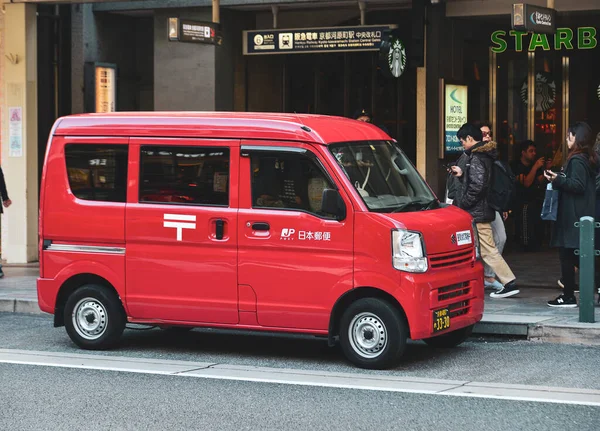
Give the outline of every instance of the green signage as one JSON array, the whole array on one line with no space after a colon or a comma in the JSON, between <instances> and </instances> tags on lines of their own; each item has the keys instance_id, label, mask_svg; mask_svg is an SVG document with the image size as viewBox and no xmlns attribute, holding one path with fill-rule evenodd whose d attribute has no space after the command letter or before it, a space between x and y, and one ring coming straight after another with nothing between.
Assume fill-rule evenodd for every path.
<instances>
[{"instance_id":1,"label":"green signage","mask_svg":"<svg viewBox=\"0 0 600 431\"><path fill-rule=\"evenodd\" d=\"M524 50L525 45L528 51L535 52L538 48L545 51L566 49L569 50L575 49L575 44L578 49L594 49L598 45L596 28L592 27L581 27L576 29L576 35L573 29L567 28L557 28L552 40L552 35L532 33L527 42L526 38L530 34L526 32L512 30L508 32L508 36L506 31L500 30L493 32L491 36L492 45L492 51L496 53L501 53L506 51L508 46L507 37L513 37L514 41L515 51L520 52Z\"/></svg>"}]
</instances>

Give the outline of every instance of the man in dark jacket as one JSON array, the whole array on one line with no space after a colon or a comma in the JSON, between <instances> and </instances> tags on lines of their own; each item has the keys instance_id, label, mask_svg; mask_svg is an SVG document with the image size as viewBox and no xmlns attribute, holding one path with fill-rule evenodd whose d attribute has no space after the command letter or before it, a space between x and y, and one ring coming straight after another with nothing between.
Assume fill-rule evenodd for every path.
<instances>
[{"instance_id":1,"label":"man in dark jacket","mask_svg":"<svg viewBox=\"0 0 600 431\"><path fill-rule=\"evenodd\" d=\"M496 247L493 237L491 223L495 218L495 212L488 203L488 191L490 184L492 165L497 156L496 143L492 141L488 142L482 142L482 131L472 123L467 123L458 130L457 135L465 151L464 169L456 165L451 168L452 172L458 179L455 186L455 197L454 204L470 213L476 223L480 244L482 259L495 273L503 285L503 289L489 294L493 298L503 298L513 296L520 292L516 287L516 281L514 275Z\"/></svg>"},{"instance_id":2,"label":"man in dark jacket","mask_svg":"<svg viewBox=\"0 0 600 431\"><path fill-rule=\"evenodd\" d=\"M2 169L0 168L0 193L2 201L2 205L0 205L0 214L3 213L3 207L4 207L8 208L11 204L12 203L8 196L7 189ZM0 264L0 278L4 277L4 272L3 274L1 263Z\"/></svg>"}]
</instances>

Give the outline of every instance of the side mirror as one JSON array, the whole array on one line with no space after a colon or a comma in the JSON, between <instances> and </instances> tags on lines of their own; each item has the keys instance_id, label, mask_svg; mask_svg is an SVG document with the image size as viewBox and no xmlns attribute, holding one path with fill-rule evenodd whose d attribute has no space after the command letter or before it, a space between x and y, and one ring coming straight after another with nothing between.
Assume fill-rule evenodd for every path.
<instances>
[{"instance_id":1,"label":"side mirror","mask_svg":"<svg viewBox=\"0 0 600 431\"><path fill-rule=\"evenodd\" d=\"M346 207L344 202L340 194L337 190L331 189L324 189L322 196L322 212L335 215L336 220L341 221L346 218Z\"/></svg>"}]
</instances>

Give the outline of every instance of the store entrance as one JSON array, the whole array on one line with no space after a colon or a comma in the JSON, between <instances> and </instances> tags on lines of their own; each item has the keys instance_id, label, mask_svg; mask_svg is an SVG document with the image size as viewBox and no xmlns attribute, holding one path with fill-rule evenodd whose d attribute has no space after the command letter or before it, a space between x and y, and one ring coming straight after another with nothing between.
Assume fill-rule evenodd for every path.
<instances>
[{"instance_id":1,"label":"store entrance","mask_svg":"<svg viewBox=\"0 0 600 431\"><path fill-rule=\"evenodd\" d=\"M492 118L497 142L503 147L505 160L514 162L521 158L520 144L527 140L534 141L538 155L551 161L551 166L558 169L562 166L565 129L568 125L569 101L569 58L558 52L528 53L518 52L507 52L497 56L491 52L491 61L495 75L492 80L496 87L496 115Z\"/></svg>"},{"instance_id":2,"label":"store entrance","mask_svg":"<svg viewBox=\"0 0 600 431\"><path fill-rule=\"evenodd\" d=\"M498 52L498 43L489 52L490 78L490 110L495 136L504 160L509 161L516 175L530 173L536 160L543 157L544 161L538 168L531 184L531 175L526 182L523 176L518 184L517 199L512 215L507 222L508 248L520 251L540 251L548 248L551 235L551 223L540 220L540 212L547 183L542 175L543 169L561 170L567 158L566 134L570 125L579 121L586 121L595 133L600 132L600 79L592 72L600 66L600 52L594 32L585 29L591 28L588 20L583 28L581 22L573 22L557 30L557 35L516 34L505 31L505 36L496 31L491 40L498 42L500 36L505 37L504 51ZM557 37L564 43L556 43Z\"/></svg>"},{"instance_id":3,"label":"store entrance","mask_svg":"<svg viewBox=\"0 0 600 431\"><path fill-rule=\"evenodd\" d=\"M306 54L293 54L273 56L256 56L248 58L248 88L247 111L288 112L333 115L351 118L359 111L364 109L372 113L374 122L400 143L407 156L414 162L416 155L416 115L415 70L408 68L400 78L389 78L379 71L379 52L353 52L349 53Z\"/></svg>"}]
</instances>

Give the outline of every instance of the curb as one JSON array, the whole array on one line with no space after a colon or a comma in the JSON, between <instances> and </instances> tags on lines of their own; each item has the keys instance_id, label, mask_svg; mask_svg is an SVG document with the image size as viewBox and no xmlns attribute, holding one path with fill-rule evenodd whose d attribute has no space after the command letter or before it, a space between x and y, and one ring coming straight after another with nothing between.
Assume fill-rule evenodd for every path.
<instances>
[{"instance_id":1,"label":"curb","mask_svg":"<svg viewBox=\"0 0 600 431\"><path fill-rule=\"evenodd\" d=\"M600 323L592 324L577 323L570 325L553 324L543 325L535 323L516 323L485 321L481 321L474 326L473 335L484 336L494 336L505 335L527 339L527 341L563 344L579 344L591 346L600 346ZM17 299L0 299L0 312L5 312L31 314L47 314L40 310L37 300Z\"/></svg>"},{"instance_id":2,"label":"curb","mask_svg":"<svg viewBox=\"0 0 600 431\"><path fill-rule=\"evenodd\" d=\"M528 339L532 341L540 341L554 343L575 344L573 343L595 346L600 346L600 326L597 324L593 327L582 325L594 325L592 324L578 324L583 326L551 325L544 326L538 325L532 326L529 330Z\"/></svg>"},{"instance_id":3,"label":"curb","mask_svg":"<svg viewBox=\"0 0 600 431\"><path fill-rule=\"evenodd\" d=\"M3 268L39 268L39 262L23 263L10 263L2 262L1 264Z\"/></svg>"},{"instance_id":4,"label":"curb","mask_svg":"<svg viewBox=\"0 0 600 431\"><path fill-rule=\"evenodd\" d=\"M27 314L44 314L40 309L37 300L13 299L0 299L0 312L26 313Z\"/></svg>"},{"instance_id":5,"label":"curb","mask_svg":"<svg viewBox=\"0 0 600 431\"><path fill-rule=\"evenodd\" d=\"M600 323L590 324L578 323L570 325L551 324L543 325L538 324L518 323L490 322L481 321L474 327L473 334L485 336L486 335L506 335L517 336L525 338L529 341L562 344L579 344L591 346L600 346Z\"/></svg>"}]
</instances>

